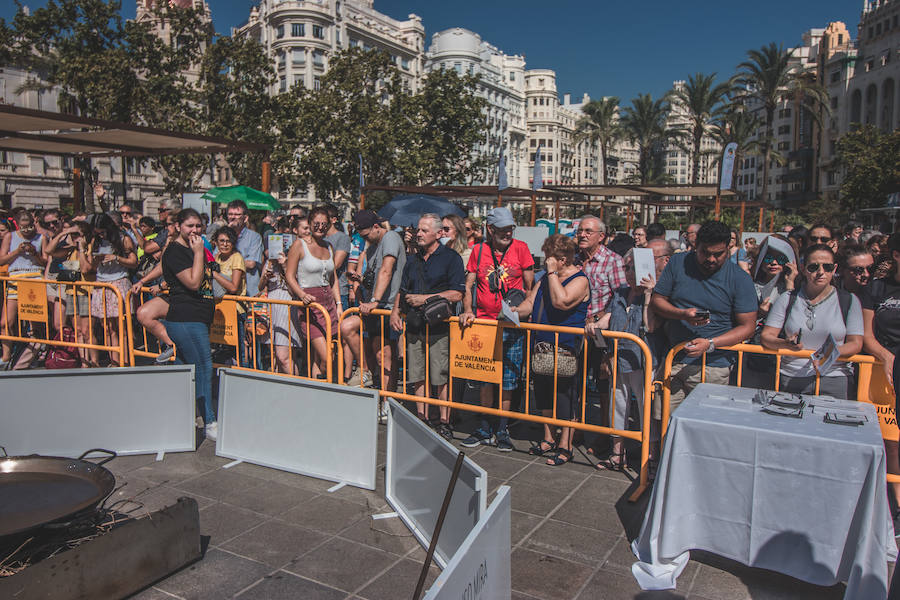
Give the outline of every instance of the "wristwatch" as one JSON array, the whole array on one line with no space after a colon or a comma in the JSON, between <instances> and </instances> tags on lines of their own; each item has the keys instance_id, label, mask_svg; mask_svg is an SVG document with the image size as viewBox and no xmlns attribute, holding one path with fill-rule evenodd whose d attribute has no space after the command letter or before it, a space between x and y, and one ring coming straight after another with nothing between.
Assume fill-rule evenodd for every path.
<instances>
[{"instance_id":1,"label":"wristwatch","mask_svg":"<svg viewBox=\"0 0 900 600\"><path fill-rule=\"evenodd\" d=\"M715 344L712 338L708 338L709 345L705 353L709 353L715 351Z\"/></svg>"}]
</instances>

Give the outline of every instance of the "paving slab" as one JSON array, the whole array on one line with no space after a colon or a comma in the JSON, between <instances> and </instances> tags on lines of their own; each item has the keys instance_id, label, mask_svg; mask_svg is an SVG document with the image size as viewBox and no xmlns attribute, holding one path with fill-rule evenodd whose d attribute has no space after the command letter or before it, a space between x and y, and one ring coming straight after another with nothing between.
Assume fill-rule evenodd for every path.
<instances>
[{"instance_id":1,"label":"paving slab","mask_svg":"<svg viewBox=\"0 0 900 600\"><path fill-rule=\"evenodd\" d=\"M268 565L213 548L208 550L201 560L183 569L161 582L157 583L154 587L188 600L206 600L212 598L229 598L256 582L272 570Z\"/></svg>"},{"instance_id":2,"label":"paving slab","mask_svg":"<svg viewBox=\"0 0 900 600\"><path fill-rule=\"evenodd\" d=\"M334 538L306 554L298 561L286 568L289 572L350 593L355 591L374 579L393 564L401 560L399 556L392 555L359 543L339 538Z\"/></svg>"},{"instance_id":3,"label":"paving slab","mask_svg":"<svg viewBox=\"0 0 900 600\"><path fill-rule=\"evenodd\" d=\"M222 544L222 548L235 554L264 563L274 568L284 567L329 539L328 535L276 520L269 520L241 534Z\"/></svg>"},{"instance_id":4,"label":"paving slab","mask_svg":"<svg viewBox=\"0 0 900 600\"><path fill-rule=\"evenodd\" d=\"M236 597L240 600L343 600L347 595L343 592L283 571L279 571L266 577L241 593Z\"/></svg>"}]
</instances>

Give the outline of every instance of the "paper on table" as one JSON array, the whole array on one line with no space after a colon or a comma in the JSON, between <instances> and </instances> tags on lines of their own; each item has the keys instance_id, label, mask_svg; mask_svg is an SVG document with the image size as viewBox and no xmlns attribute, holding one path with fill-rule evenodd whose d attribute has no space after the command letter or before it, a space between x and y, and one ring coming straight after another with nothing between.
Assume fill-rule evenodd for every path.
<instances>
[{"instance_id":1,"label":"paper on table","mask_svg":"<svg viewBox=\"0 0 900 600\"><path fill-rule=\"evenodd\" d=\"M648 248L638 248L636 246L633 250L633 255L635 274L635 280L638 284L646 277L655 283L656 277L655 263L652 249Z\"/></svg>"}]
</instances>

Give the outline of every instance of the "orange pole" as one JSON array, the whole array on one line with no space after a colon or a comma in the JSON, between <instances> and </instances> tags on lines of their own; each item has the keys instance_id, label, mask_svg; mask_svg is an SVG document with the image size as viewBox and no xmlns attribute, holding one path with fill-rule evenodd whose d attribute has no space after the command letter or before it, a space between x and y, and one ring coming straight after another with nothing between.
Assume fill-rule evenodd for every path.
<instances>
[{"instance_id":1,"label":"orange pole","mask_svg":"<svg viewBox=\"0 0 900 600\"><path fill-rule=\"evenodd\" d=\"M762 232L763 228L764 220L764 207L761 206L759 210L758 231Z\"/></svg>"},{"instance_id":2,"label":"orange pole","mask_svg":"<svg viewBox=\"0 0 900 600\"><path fill-rule=\"evenodd\" d=\"M503 203L502 198L502 193L499 193L498 191L498 195L496 205L498 207L502 206Z\"/></svg>"},{"instance_id":3,"label":"orange pole","mask_svg":"<svg viewBox=\"0 0 900 600\"><path fill-rule=\"evenodd\" d=\"M559 199L557 195L555 203L555 226L554 233L559 233L559 209L560 211L559 203Z\"/></svg>"},{"instance_id":4,"label":"orange pole","mask_svg":"<svg viewBox=\"0 0 900 600\"><path fill-rule=\"evenodd\" d=\"M365 195L362 191L360 194L360 200L359 209L362 210L365 208Z\"/></svg>"},{"instance_id":5,"label":"orange pole","mask_svg":"<svg viewBox=\"0 0 900 600\"><path fill-rule=\"evenodd\" d=\"M260 190L266 193L270 193L271 166L269 161L262 161L261 185L262 189Z\"/></svg>"},{"instance_id":6,"label":"orange pole","mask_svg":"<svg viewBox=\"0 0 900 600\"><path fill-rule=\"evenodd\" d=\"M530 226L534 227L536 223L536 195L532 193L531 198L531 215Z\"/></svg>"},{"instance_id":7,"label":"orange pole","mask_svg":"<svg viewBox=\"0 0 900 600\"><path fill-rule=\"evenodd\" d=\"M715 219L720 221L721 203L720 196L717 194L715 197Z\"/></svg>"}]
</instances>

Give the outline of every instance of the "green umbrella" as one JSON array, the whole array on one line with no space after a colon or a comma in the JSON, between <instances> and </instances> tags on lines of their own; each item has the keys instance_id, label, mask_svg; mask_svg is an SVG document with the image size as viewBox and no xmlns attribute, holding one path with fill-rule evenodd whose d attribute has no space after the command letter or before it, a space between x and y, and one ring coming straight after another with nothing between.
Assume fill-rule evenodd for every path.
<instances>
[{"instance_id":1,"label":"green umbrella","mask_svg":"<svg viewBox=\"0 0 900 600\"><path fill-rule=\"evenodd\" d=\"M280 210L282 205L270 194L246 186L238 185L232 186L217 187L209 190L202 195L201 199L208 200L214 203L228 203L234 200L240 200L244 201L248 209L255 210Z\"/></svg>"}]
</instances>

